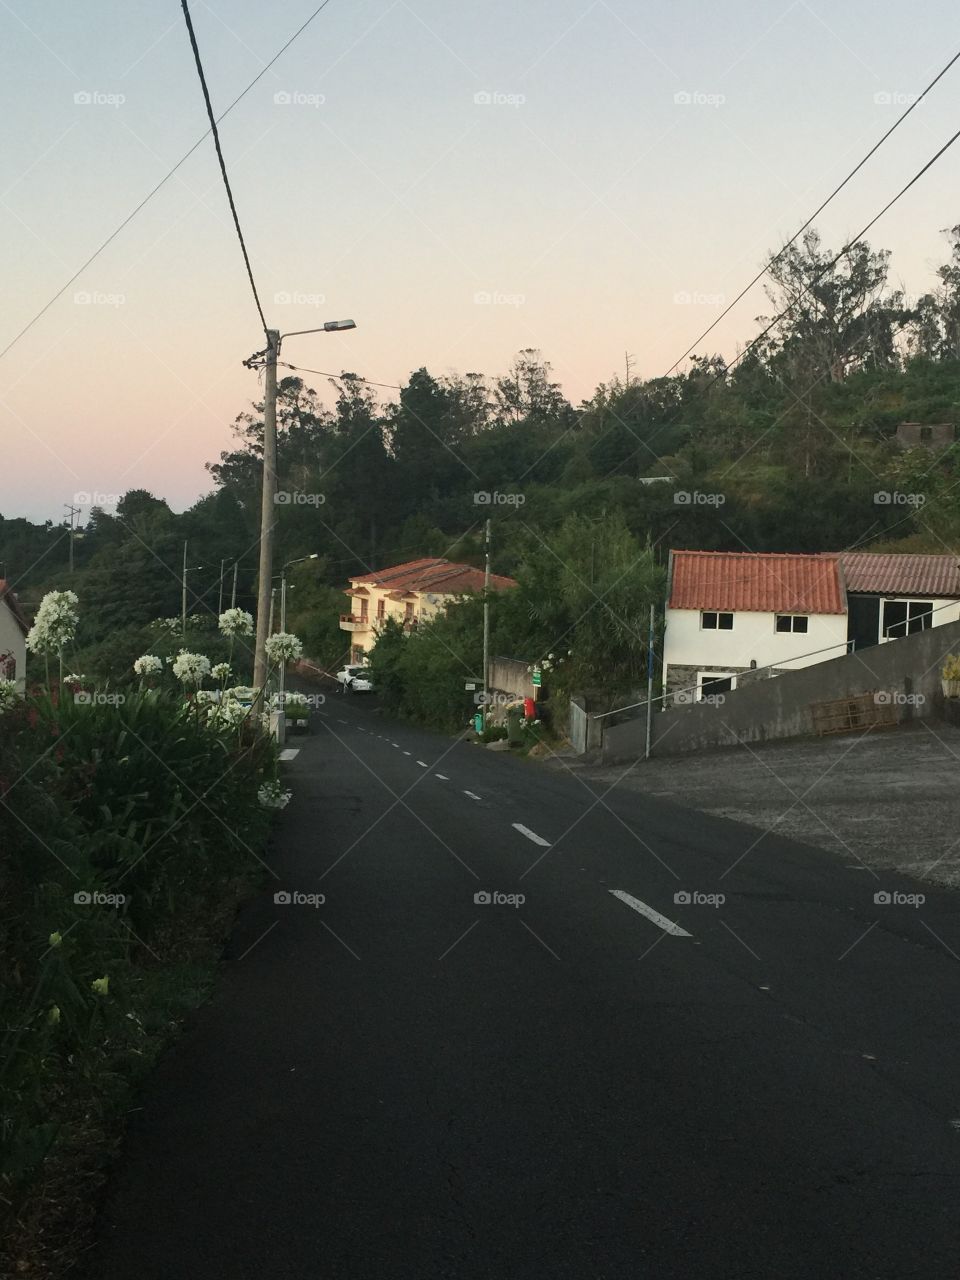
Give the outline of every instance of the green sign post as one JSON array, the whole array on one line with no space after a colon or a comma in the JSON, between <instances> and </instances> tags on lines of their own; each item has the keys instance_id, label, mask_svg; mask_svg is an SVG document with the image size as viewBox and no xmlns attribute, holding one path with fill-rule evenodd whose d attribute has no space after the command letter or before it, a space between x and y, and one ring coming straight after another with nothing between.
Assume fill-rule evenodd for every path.
<instances>
[{"instance_id":1,"label":"green sign post","mask_svg":"<svg viewBox=\"0 0 960 1280\"><path fill-rule=\"evenodd\" d=\"M534 667L532 673L531 679L533 687L537 688L541 688L541 669L538 667Z\"/></svg>"}]
</instances>

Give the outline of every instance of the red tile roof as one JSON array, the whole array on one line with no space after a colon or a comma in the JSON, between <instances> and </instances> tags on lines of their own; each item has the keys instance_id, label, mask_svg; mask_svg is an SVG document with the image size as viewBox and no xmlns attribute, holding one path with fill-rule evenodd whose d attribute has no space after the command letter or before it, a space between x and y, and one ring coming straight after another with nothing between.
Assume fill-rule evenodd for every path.
<instances>
[{"instance_id":1,"label":"red tile roof","mask_svg":"<svg viewBox=\"0 0 960 1280\"><path fill-rule=\"evenodd\" d=\"M349 579L355 588L360 584L369 584L380 587L387 587L394 591L419 591L453 595L481 591L484 585L484 571L469 565L447 561L441 558L422 558ZM514 579L502 575L490 574L490 584L493 590L505 590L518 585Z\"/></svg>"},{"instance_id":2,"label":"red tile roof","mask_svg":"<svg viewBox=\"0 0 960 1280\"><path fill-rule=\"evenodd\" d=\"M23 614L17 597L8 583L5 579L0 578L0 601L6 603L25 636L29 630L29 625Z\"/></svg>"},{"instance_id":3,"label":"red tile roof","mask_svg":"<svg viewBox=\"0 0 960 1280\"><path fill-rule=\"evenodd\" d=\"M960 561L956 555L843 552L839 557L847 589L851 592L877 593L887 595L960 598Z\"/></svg>"},{"instance_id":4,"label":"red tile roof","mask_svg":"<svg viewBox=\"0 0 960 1280\"><path fill-rule=\"evenodd\" d=\"M669 607L674 609L823 614L842 614L846 612L845 595L835 555L737 553L675 550L671 552L671 573Z\"/></svg>"}]
</instances>

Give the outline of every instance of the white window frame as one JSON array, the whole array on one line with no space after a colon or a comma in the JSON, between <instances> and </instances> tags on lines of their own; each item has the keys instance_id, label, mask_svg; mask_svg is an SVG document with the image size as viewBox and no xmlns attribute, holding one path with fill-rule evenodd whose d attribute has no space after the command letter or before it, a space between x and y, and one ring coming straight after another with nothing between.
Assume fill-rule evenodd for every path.
<instances>
[{"instance_id":1,"label":"white window frame","mask_svg":"<svg viewBox=\"0 0 960 1280\"><path fill-rule=\"evenodd\" d=\"M887 603L903 603L907 605L907 617L906 621L910 622L909 611L910 605L915 604L929 605L931 618L929 626L920 630L929 629L936 625L932 616L937 606L935 600L916 597L890 597L882 596L880 600L880 606L878 624L878 643L885 643L893 641L915 633L905 630L900 635L886 635L885 612Z\"/></svg>"},{"instance_id":2,"label":"white window frame","mask_svg":"<svg viewBox=\"0 0 960 1280\"><path fill-rule=\"evenodd\" d=\"M718 679L731 679L731 692L737 688L737 672L715 671L710 672L698 670L697 675L697 679L696 702L702 702L704 697L703 686L705 681L712 681Z\"/></svg>"},{"instance_id":3,"label":"white window frame","mask_svg":"<svg viewBox=\"0 0 960 1280\"><path fill-rule=\"evenodd\" d=\"M734 628L734 623L735 611L727 610L712 610L700 610L700 630L723 631L732 631ZM704 618L706 614L716 614L718 625L714 628L704 626ZM719 625L719 620L721 616L730 616L732 625L728 628L721 628Z\"/></svg>"}]
</instances>

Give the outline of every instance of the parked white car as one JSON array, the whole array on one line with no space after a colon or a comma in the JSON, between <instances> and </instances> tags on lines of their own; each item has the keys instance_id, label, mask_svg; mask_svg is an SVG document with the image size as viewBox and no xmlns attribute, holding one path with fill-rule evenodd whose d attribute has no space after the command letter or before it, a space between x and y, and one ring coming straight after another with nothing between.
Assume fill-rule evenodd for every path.
<instances>
[{"instance_id":1,"label":"parked white car","mask_svg":"<svg viewBox=\"0 0 960 1280\"><path fill-rule=\"evenodd\" d=\"M336 678L345 692L348 688L351 692L373 692L373 685L369 674L369 670L364 664L348 664L336 674Z\"/></svg>"}]
</instances>

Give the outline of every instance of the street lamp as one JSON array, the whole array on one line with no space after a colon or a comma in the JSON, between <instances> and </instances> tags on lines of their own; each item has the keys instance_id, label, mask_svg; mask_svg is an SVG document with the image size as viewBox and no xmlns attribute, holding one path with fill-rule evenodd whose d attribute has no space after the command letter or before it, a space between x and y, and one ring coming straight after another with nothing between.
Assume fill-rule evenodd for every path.
<instances>
[{"instance_id":1,"label":"street lamp","mask_svg":"<svg viewBox=\"0 0 960 1280\"><path fill-rule=\"evenodd\" d=\"M276 419L277 380L277 363L283 336L294 336L314 332L328 333L354 329L356 325L353 320L327 321L322 328L282 335L277 330L267 329L267 349L244 362L250 368L263 366L265 373L262 489L261 496L261 523L256 640L253 684L259 690L265 690L267 666L265 645L268 633L267 629L273 556L273 532L276 521L277 463Z\"/></svg>"},{"instance_id":2,"label":"street lamp","mask_svg":"<svg viewBox=\"0 0 960 1280\"><path fill-rule=\"evenodd\" d=\"M286 632L287 569L294 565L318 558L318 553L312 553L287 562L282 567L281 580L280 632ZM279 675L279 699L281 716L285 716L285 663L281 660Z\"/></svg>"}]
</instances>

